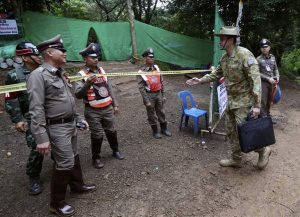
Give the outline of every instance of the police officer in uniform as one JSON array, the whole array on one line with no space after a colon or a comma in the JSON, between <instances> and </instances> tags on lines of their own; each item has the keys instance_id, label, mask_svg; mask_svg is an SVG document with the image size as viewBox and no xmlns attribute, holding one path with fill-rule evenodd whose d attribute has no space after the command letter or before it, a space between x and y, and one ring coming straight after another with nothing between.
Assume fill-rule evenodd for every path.
<instances>
[{"instance_id":1,"label":"police officer in uniform","mask_svg":"<svg viewBox=\"0 0 300 217\"><path fill-rule=\"evenodd\" d=\"M275 56L271 54L270 55L271 43L268 39L263 39L260 41L260 45L261 55L257 57L257 61L258 61L261 78L262 86L261 112L262 115L265 116L270 115L270 109L272 101L274 85L275 84L279 82L279 73L278 68L276 62Z\"/></svg>"},{"instance_id":2,"label":"police officer in uniform","mask_svg":"<svg viewBox=\"0 0 300 217\"><path fill-rule=\"evenodd\" d=\"M151 48L149 48L144 51L142 55L144 59L144 64L138 72L147 72L151 73L155 72L155 74L143 75L138 75L137 78L138 83L138 87L143 99L143 101L147 111L148 121L152 129L154 138L158 139L162 138L160 132L165 135L170 137L172 134L167 128L167 122L165 116L164 105L166 98L164 95L164 84L162 75L159 74L160 70L158 65L154 65L154 50ZM159 133L158 126L159 122L161 130Z\"/></svg>"},{"instance_id":3,"label":"police officer in uniform","mask_svg":"<svg viewBox=\"0 0 300 217\"><path fill-rule=\"evenodd\" d=\"M194 84L201 83L200 84L217 80L224 76L224 78L228 96L228 106L226 115L227 133L231 147L231 158L222 160L220 161L220 165L226 167L239 167L241 162L241 151L237 129L237 125L245 121L249 112L251 111L253 116L257 117L260 113L261 99L261 83L258 64L252 53L247 49L236 45L236 37L239 36L236 27L225 27L227 26L221 28L220 33L215 35L220 37L220 47L227 52L221 57L220 64L215 71L202 77L201 79L193 78L187 81L187 84L193 85ZM259 153L259 157L257 165L259 169L263 169L267 166L271 152L270 147L266 147L255 151Z\"/></svg>"},{"instance_id":4,"label":"police officer in uniform","mask_svg":"<svg viewBox=\"0 0 300 217\"><path fill-rule=\"evenodd\" d=\"M20 132L25 133L26 137L27 144L30 149L30 152L26 168L26 173L29 177L29 194L36 195L42 192L42 189L40 181L40 174L42 169L43 157L36 149L36 143L30 129L30 124L29 107L28 96L27 91L19 91L5 94L5 106L6 110L10 117L12 122L15 124L15 128ZM5 83L7 85L20 83L26 81L28 77L30 72L37 68L42 62L38 51L35 45L30 42L20 42L16 47L16 56L23 59L24 67L20 66L19 68L16 68L8 73Z\"/></svg>"},{"instance_id":5,"label":"police officer in uniform","mask_svg":"<svg viewBox=\"0 0 300 217\"><path fill-rule=\"evenodd\" d=\"M79 52L82 56L85 62L85 66L79 71L78 75L86 77L75 83L75 96L79 99L83 99L83 103L85 104L85 117L89 125L91 133L91 145L93 166L98 169L104 166L100 156L104 133L105 133L109 144L113 152L112 156L120 160L124 159L124 155L119 150L119 146L114 121L114 115L119 111L117 102L115 98L111 87L106 76L103 68L98 66L98 59L101 55L99 45L91 42L86 48Z\"/></svg>"},{"instance_id":6,"label":"police officer in uniform","mask_svg":"<svg viewBox=\"0 0 300 217\"><path fill-rule=\"evenodd\" d=\"M30 105L29 110L31 117L31 129L37 144L37 150L42 154L47 154L51 151L54 162L51 184L51 193L50 212L54 213L60 216L72 216L75 212L75 208L65 202L65 197L68 184L70 186L70 190L75 193L87 193L95 190L95 185L84 185L79 157L77 150L77 135L76 122L80 122L87 125L85 121L80 119L75 110L75 100L72 95L71 90L72 86L61 67L66 63L66 52L60 35L41 43L36 46L41 53L44 59L44 63L30 74L27 84Z\"/></svg>"}]
</instances>

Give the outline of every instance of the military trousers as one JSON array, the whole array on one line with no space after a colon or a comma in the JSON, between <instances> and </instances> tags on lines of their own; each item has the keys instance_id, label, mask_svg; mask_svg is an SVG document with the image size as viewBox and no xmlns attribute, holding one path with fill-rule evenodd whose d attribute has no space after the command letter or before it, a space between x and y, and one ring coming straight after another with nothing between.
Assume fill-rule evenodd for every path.
<instances>
[{"instance_id":1,"label":"military trousers","mask_svg":"<svg viewBox=\"0 0 300 217\"><path fill-rule=\"evenodd\" d=\"M30 128L28 129L27 129L25 138L26 138L27 145L30 149L30 151L26 167L26 174L30 177L38 177L40 174L42 169L43 159L44 159L43 155L39 153L36 149L37 144L36 143L34 138L31 132ZM27 125L30 126L30 123Z\"/></svg>"},{"instance_id":2,"label":"military trousers","mask_svg":"<svg viewBox=\"0 0 300 217\"><path fill-rule=\"evenodd\" d=\"M151 125L156 125L159 123L165 123L166 121L165 113L164 108L162 96L162 95L160 91L155 93L148 93L148 97L150 101L151 105L152 106L146 106L147 113L148 119L148 123Z\"/></svg>"},{"instance_id":3,"label":"military trousers","mask_svg":"<svg viewBox=\"0 0 300 217\"><path fill-rule=\"evenodd\" d=\"M274 85L273 85L266 81L262 81L262 90L261 107L261 115L264 116L270 115L270 109L272 101L272 96Z\"/></svg>"},{"instance_id":4,"label":"military trousers","mask_svg":"<svg viewBox=\"0 0 300 217\"><path fill-rule=\"evenodd\" d=\"M227 109L226 116L227 136L231 147L231 155L232 159L237 160L241 160L242 153L241 152L241 148L239 143L239 139L237 127L238 125L246 120L247 116L250 111L251 107L243 107L241 108L231 109ZM255 151L259 153L263 153L265 148L261 148L263 149L255 150Z\"/></svg>"},{"instance_id":5,"label":"military trousers","mask_svg":"<svg viewBox=\"0 0 300 217\"><path fill-rule=\"evenodd\" d=\"M77 131L75 119L73 122L58 124L49 125L48 128L48 132L50 140L51 146L51 150L52 158L53 156L55 162L55 166L57 170L72 170L74 166L74 157L78 154L77 149Z\"/></svg>"},{"instance_id":6,"label":"military trousers","mask_svg":"<svg viewBox=\"0 0 300 217\"><path fill-rule=\"evenodd\" d=\"M115 130L114 117L114 112L112 104L104 108L94 108L86 104L84 114L85 118L89 125L89 128L91 132L91 138L95 139L99 139L103 138L105 132L106 133L113 133L117 130Z\"/></svg>"}]
</instances>

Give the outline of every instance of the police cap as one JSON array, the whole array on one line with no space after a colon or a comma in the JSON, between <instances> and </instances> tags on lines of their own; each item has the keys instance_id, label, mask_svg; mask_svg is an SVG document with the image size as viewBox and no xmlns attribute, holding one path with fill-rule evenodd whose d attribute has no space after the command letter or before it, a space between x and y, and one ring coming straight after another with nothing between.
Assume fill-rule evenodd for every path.
<instances>
[{"instance_id":1,"label":"police cap","mask_svg":"<svg viewBox=\"0 0 300 217\"><path fill-rule=\"evenodd\" d=\"M41 52L49 48L52 48L60 50L63 52L66 52L66 50L63 45L63 40L61 39L61 35L59 35L55 36L55 37L40 43L40 44L37 45L37 49Z\"/></svg>"},{"instance_id":2,"label":"police cap","mask_svg":"<svg viewBox=\"0 0 300 217\"><path fill-rule=\"evenodd\" d=\"M260 42L260 47L263 48L267 47L271 45L271 42L267 39L262 39Z\"/></svg>"},{"instance_id":3,"label":"police cap","mask_svg":"<svg viewBox=\"0 0 300 217\"><path fill-rule=\"evenodd\" d=\"M34 44L30 42L25 41L23 42L19 42L21 43L17 44L16 49L16 54L17 56L28 55L39 55L39 52L37 48Z\"/></svg>"},{"instance_id":4,"label":"police cap","mask_svg":"<svg viewBox=\"0 0 300 217\"><path fill-rule=\"evenodd\" d=\"M79 54L83 56L84 57L88 57L86 56L93 57L99 57L101 55L101 51L99 45L95 43L90 43L87 47L79 52Z\"/></svg>"},{"instance_id":5,"label":"police cap","mask_svg":"<svg viewBox=\"0 0 300 217\"><path fill-rule=\"evenodd\" d=\"M153 48L148 48L142 53L142 57L154 57L154 52Z\"/></svg>"}]
</instances>

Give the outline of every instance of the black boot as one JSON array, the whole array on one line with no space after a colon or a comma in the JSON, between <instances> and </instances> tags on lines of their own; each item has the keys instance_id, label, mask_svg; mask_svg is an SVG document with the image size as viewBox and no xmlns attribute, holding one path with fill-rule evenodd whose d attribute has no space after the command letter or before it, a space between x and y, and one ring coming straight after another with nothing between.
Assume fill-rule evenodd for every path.
<instances>
[{"instance_id":1,"label":"black boot","mask_svg":"<svg viewBox=\"0 0 300 217\"><path fill-rule=\"evenodd\" d=\"M88 185L84 184L83 179L81 167L80 162L79 155L76 155L74 159L75 161L73 170L71 172L70 188L73 193L79 193L79 194L83 193L87 193L92 192L96 190L96 186L94 184Z\"/></svg>"},{"instance_id":2,"label":"black boot","mask_svg":"<svg viewBox=\"0 0 300 217\"><path fill-rule=\"evenodd\" d=\"M29 177L29 194L32 195L37 195L41 193L42 191L42 187L40 183L40 177L38 176L36 177Z\"/></svg>"},{"instance_id":3,"label":"black boot","mask_svg":"<svg viewBox=\"0 0 300 217\"><path fill-rule=\"evenodd\" d=\"M161 129L161 133L167 136L171 137L172 135L172 134L167 128L167 122L163 123L160 123Z\"/></svg>"},{"instance_id":4,"label":"black boot","mask_svg":"<svg viewBox=\"0 0 300 217\"><path fill-rule=\"evenodd\" d=\"M70 216L74 215L75 211L74 207L73 207L65 202L65 197L68 183L70 182L71 175L71 171L69 170L58 170L54 168L53 171L51 182L51 198L50 207L49 211L58 215L59 216Z\"/></svg>"},{"instance_id":5,"label":"black boot","mask_svg":"<svg viewBox=\"0 0 300 217\"><path fill-rule=\"evenodd\" d=\"M124 155L119 151L118 146L117 132L115 131L113 132L106 132L106 136L109 144L113 152L113 157L115 157L115 158L120 160L124 159Z\"/></svg>"},{"instance_id":6,"label":"black boot","mask_svg":"<svg viewBox=\"0 0 300 217\"><path fill-rule=\"evenodd\" d=\"M93 166L98 169L103 168L104 166L104 165L101 161L100 153L103 139L103 137L102 137L99 139L91 138L91 142L92 156Z\"/></svg>"},{"instance_id":7,"label":"black boot","mask_svg":"<svg viewBox=\"0 0 300 217\"><path fill-rule=\"evenodd\" d=\"M151 126L153 133L153 137L157 139L161 139L162 138L160 132L159 134L157 125L151 125Z\"/></svg>"}]
</instances>

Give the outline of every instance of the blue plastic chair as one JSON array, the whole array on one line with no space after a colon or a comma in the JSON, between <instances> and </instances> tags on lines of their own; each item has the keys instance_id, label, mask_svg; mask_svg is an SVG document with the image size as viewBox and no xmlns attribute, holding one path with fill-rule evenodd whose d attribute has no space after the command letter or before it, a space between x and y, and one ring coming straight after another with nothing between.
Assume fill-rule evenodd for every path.
<instances>
[{"instance_id":1,"label":"blue plastic chair","mask_svg":"<svg viewBox=\"0 0 300 217\"><path fill-rule=\"evenodd\" d=\"M182 104L182 114L179 129L180 130L182 129L182 125L184 117L185 117L185 127L189 126L188 125L189 116L193 118L194 126L194 135L196 136L198 133L200 128L199 125L199 119L203 116L205 116L206 124L206 129L208 125L208 121L207 112L208 111L196 108L196 102L195 102L191 93L191 92L185 90L178 92L177 95L181 100ZM189 107L188 103L188 99L189 97L191 107Z\"/></svg>"}]
</instances>

